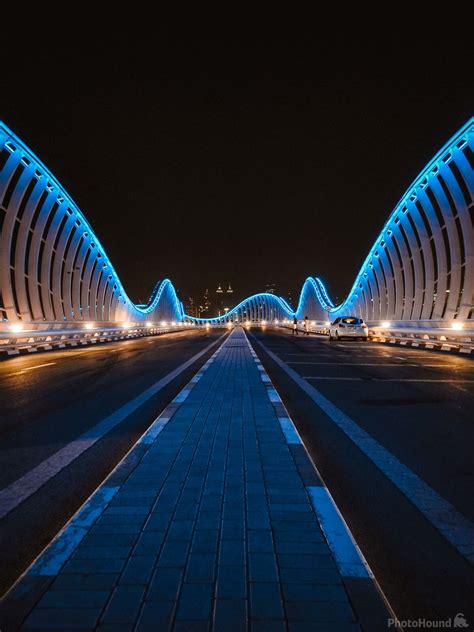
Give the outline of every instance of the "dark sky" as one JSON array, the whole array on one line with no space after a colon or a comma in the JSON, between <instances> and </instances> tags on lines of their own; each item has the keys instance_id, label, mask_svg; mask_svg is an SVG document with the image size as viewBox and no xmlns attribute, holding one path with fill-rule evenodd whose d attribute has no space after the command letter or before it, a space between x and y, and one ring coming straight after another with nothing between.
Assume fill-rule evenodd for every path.
<instances>
[{"instance_id":1,"label":"dark sky","mask_svg":"<svg viewBox=\"0 0 474 632\"><path fill-rule=\"evenodd\" d=\"M265 288L266 283L276 283L279 293L297 295L306 275L322 276L334 297L343 298L375 238L399 198L430 158L473 113L474 93L471 77L450 79L445 73L435 82L428 78L399 79L351 77L298 80L174 80L137 76L128 64L115 66L110 72L70 74L70 64L81 61L49 53L58 81L52 82L39 72L27 82L21 68L2 81L0 116L48 166L85 214L105 248L132 300L146 301L156 280L170 276L183 299L230 281L236 290L236 299Z\"/></svg>"}]
</instances>

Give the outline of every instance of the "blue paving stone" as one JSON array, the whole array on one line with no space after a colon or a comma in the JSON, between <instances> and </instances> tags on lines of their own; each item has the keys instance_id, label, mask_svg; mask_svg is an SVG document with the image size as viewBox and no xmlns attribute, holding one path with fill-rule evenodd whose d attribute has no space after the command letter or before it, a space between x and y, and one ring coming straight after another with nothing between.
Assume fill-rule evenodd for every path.
<instances>
[{"instance_id":1,"label":"blue paving stone","mask_svg":"<svg viewBox=\"0 0 474 632\"><path fill-rule=\"evenodd\" d=\"M92 591L100 590L111 591L118 581L119 575L118 573L102 574L67 574L61 573L54 581L51 587L51 590L60 591L65 590Z\"/></svg>"},{"instance_id":2,"label":"blue paving stone","mask_svg":"<svg viewBox=\"0 0 474 632\"><path fill-rule=\"evenodd\" d=\"M328 554L329 550L326 542L295 542L277 541L275 545L278 554L283 555L324 555Z\"/></svg>"},{"instance_id":3,"label":"blue paving stone","mask_svg":"<svg viewBox=\"0 0 474 632\"><path fill-rule=\"evenodd\" d=\"M194 521L178 521L174 520L171 524L166 537L167 541L190 541L194 526Z\"/></svg>"},{"instance_id":4,"label":"blue paving stone","mask_svg":"<svg viewBox=\"0 0 474 632\"><path fill-rule=\"evenodd\" d=\"M118 587L115 591L102 619L103 622L114 623L134 623L137 617L144 596L145 588L137 585L124 585Z\"/></svg>"},{"instance_id":5,"label":"blue paving stone","mask_svg":"<svg viewBox=\"0 0 474 632\"><path fill-rule=\"evenodd\" d=\"M120 584L142 584L147 585L151 576L152 572L157 560L157 556L138 556L134 555L129 558L120 580Z\"/></svg>"},{"instance_id":6,"label":"blue paving stone","mask_svg":"<svg viewBox=\"0 0 474 632\"><path fill-rule=\"evenodd\" d=\"M219 529L221 520L220 514L213 512L198 512L198 519L196 524L196 528L201 529Z\"/></svg>"},{"instance_id":7,"label":"blue paving stone","mask_svg":"<svg viewBox=\"0 0 474 632\"><path fill-rule=\"evenodd\" d=\"M177 600L183 576L183 569L173 568L158 568L153 575L146 597L147 600L154 601L173 601Z\"/></svg>"},{"instance_id":8,"label":"blue paving stone","mask_svg":"<svg viewBox=\"0 0 474 632\"><path fill-rule=\"evenodd\" d=\"M278 582L279 580L276 562L276 559L273 553L249 553L249 577L251 582Z\"/></svg>"},{"instance_id":9,"label":"blue paving stone","mask_svg":"<svg viewBox=\"0 0 474 632\"><path fill-rule=\"evenodd\" d=\"M245 524L244 519L242 513L242 517L236 518L232 520L223 520L221 524L221 538L228 540L236 540L234 539L244 540L245 536Z\"/></svg>"},{"instance_id":10,"label":"blue paving stone","mask_svg":"<svg viewBox=\"0 0 474 632\"><path fill-rule=\"evenodd\" d=\"M305 569L330 568L335 568L335 563L333 557L327 552L323 555L312 555L308 554L302 555L296 555L278 554L278 563L281 568Z\"/></svg>"},{"instance_id":11,"label":"blue paving stone","mask_svg":"<svg viewBox=\"0 0 474 632\"><path fill-rule=\"evenodd\" d=\"M145 515L126 514L118 515L104 515L95 523L98 525L111 525L115 526L120 525L143 525L146 519Z\"/></svg>"},{"instance_id":12,"label":"blue paving stone","mask_svg":"<svg viewBox=\"0 0 474 632\"><path fill-rule=\"evenodd\" d=\"M101 547L89 546L84 547L80 546L72 557L72 559L79 560L83 559L84 560L90 559L94 560L103 559L126 559L130 553L132 547L131 545L126 547L120 546Z\"/></svg>"},{"instance_id":13,"label":"blue paving stone","mask_svg":"<svg viewBox=\"0 0 474 632\"><path fill-rule=\"evenodd\" d=\"M176 620L209 620L211 616L213 591L214 587L212 583L206 584L185 584L183 586L180 598L178 604L178 608L176 616Z\"/></svg>"},{"instance_id":14,"label":"blue paving stone","mask_svg":"<svg viewBox=\"0 0 474 632\"><path fill-rule=\"evenodd\" d=\"M197 530L194 532L191 551L194 553L212 553L217 551L219 531L217 530Z\"/></svg>"},{"instance_id":15,"label":"blue paving stone","mask_svg":"<svg viewBox=\"0 0 474 632\"><path fill-rule=\"evenodd\" d=\"M80 574L85 573L89 574L94 573L116 573L121 571L125 564L125 559L105 559L74 559L67 562L62 569L61 574L65 573Z\"/></svg>"},{"instance_id":16,"label":"blue paving stone","mask_svg":"<svg viewBox=\"0 0 474 632\"><path fill-rule=\"evenodd\" d=\"M147 530L140 535L132 552L136 555L157 555L161 549L164 538L164 532L154 531L149 531Z\"/></svg>"},{"instance_id":17,"label":"blue paving stone","mask_svg":"<svg viewBox=\"0 0 474 632\"><path fill-rule=\"evenodd\" d=\"M284 583L282 586L284 601L325 601L333 603L348 602L348 597L342 584L330 585L332 584L313 584L291 583Z\"/></svg>"},{"instance_id":18,"label":"blue paving stone","mask_svg":"<svg viewBox=\"0 0 474 632\"><path fill-rule=\"evenodd\" d=\"M102 524L97 524L90 530L90 534L106 535L111 534L132 534L136 535L141 532L142 526L138 524L104 524L100 523Z\"/></svg>"},{"instance_id":19,"label":"blue paving stone","mask_svg":"<svg viewBox=\"0 0 474 632\"><path fill-rule=\"evenodd\" d=\"M149 508L137 507L109 507L104 511L104 516L125 516L129 515L138 516L146 516L149 512Z\"/></svg>"},{"instance_id":20,"label":"blue paving stone","mask_svg":"<svg viewBox=\"0 0 474 632\"><path fill-rule=\"evenodd\" d=\"M121 533L117 533L113 534L94 534L88 535L81 541L81 547L89 547L87 546L96 547L121 546L132 546L135 542L137 538L137 534Z\"/></svg>"},{"instance_id":21,"label":"blue paving stone","mask_svg":"<svg viewBox=\"0 0 474 632\"><path fill-rule=\"evenodd\" d=\"M286 522L272 522L272 529L275 541L296 542L325 542L324 537L319 529L314 524L304 524L300 525Z\"/></svg>"},{"instance_id":22,"label":"blue paving stone","mask_svg":"<svg viewBox=\"0 0 474 632\"><path fill-rule=\"evenodd\" d=\"M214 621L213 632L246 632L247 628L247 604L246 600L240 599L217 599L215 605Z\"/></svg>"},{"instance_id":23,"label":"blue paving stone","mask_svg":"<svg viewBox=\"0 0 474 632\"><path fill-rule=\"evenodd\" d=\"M265 620L276 619L284 619L284 614L282 601L280 591L280 585L277 583L265 583L250 583L250 609L251 619L261 619Z\"/></svg>"},{"instance_id":24,"label":"blue paving stone","mask_svg":"<svg viewBox=\"0 0 474 632\"><path fill-rule=\"evenodd\" d=\"M209 623L206 621L196 621L185 620L181 621L176 621L172 632L209 632Z\"/></svg>"},{"instance_id":25,"label":"blue paving stone","mask_svg":"<svg viewBox=\"0 0 474 632\"><path fill-rule=\"evenodd\" d=\"M110 595L110 591L90 590L49 590L40 601L38 605L39 608L92 608L102 608L106 603Z\"/></svg>"},{"instance_id":26,"label":"blue paving stone","mask_svg":"<svg viewBox=\"0 0 474 632\"><path fill-rule=\"evenodd\" d=\"M149 518L146 523L145 528L146 530L157 531L166 531L171 521L172 515L171 513L157 512L152 512Z\"/></svg>"},{"instance_id":27,"label":"blue paving stone","mask_svg":"<svg viewBox=\"0 0 474 632\"><path fill-rule=\"evenodd\" d=\"M313 583L336 584L341 581L339 573L334 568L280 568L280 578L283 583Z\"/></svg>"},{"instance_id":28,"label":"blue paving stone","mask_svg":"<svg viewBox=\"0 0 474 632\"><path fill-rule=\"evenodd\" d=\"M361 628L358 623L341 622L331 621L316 621L318 622L310 621L288 621L288 628L289 632L361 632Z\"/></svg>"},{"instance_id":29,"label":"blue paving stone","mask_svg":"<svg viewBox=\"0 0 474 632\"><path fill-rule=\"evenodd\" d=\"M266 621L254 620L250 622L250 632L287 632L286 621L282 620L274 620ZM308 632L307 630L303 632Z\"/></svg>"},{"instance_id":30,"label":"blue paving stone","mask_svg":"<svg viewBox=\"0 0 474 632\"><path fill-rule=\"evenodd\" d=\"M231 565L242 566L245 564L245 542L241 539L236 540L222 540L220 544L219 555L219 565L223 565L227 566Z\"/></svg>"},{"instance_id":31,"label":"blue paving stone","mask_svg":"<svg viewBox=\"0 0 474 632\"><path fill-rule=\"evenodd\" d=\"M36 608L30 615L23 626L25 630L32 630L39 629L48 631L57 630L64 632L65 628L76 629L88 629L92 628L96 625L101 609L47 609Z\"/></svg>"},{"instance_id":32,"label":"blue paving stone","mask_svg":"<svg viewBox=\"0 0 474 632\"><path fill-rule=\"evenodd\" d=\"M219 564L217 572L217 599L230 599L234 598L245 599L247 596L247 591L246 566L220 566Z\"/></svg>"},{"instance_id":33,"label":"blue paving stone","mask_svg":"<svg viewBox=\"0 0 474 632\"><path fill-rule=\"evenodd\" d=\"M176 605L176 601L146 601L141 612L136 629L136 632L156 632L162 630L166 630L170 627Z\"/></svg>"},{"instance_id":34,"label":"blue paving stone","mask_svg":"<svg viewBox=\"0 0 474 632\"><path fill-rule=\"evenodd\" d=\"M216 553L191 553L189 556L185 579L186 582L213 582L215 578Z\"/></svg>"},{"instance_id":35,"label":"blue paving stone","mask_svg":"<svg viewBox=\"0 0 474 632\"><path fill-rule=\"evenodd\" d=\"M165 541L163 548L159 557L158 564L159 566L174 567L184 567L186 563L189 546L189 542L181 541Z\"/></svg>"},{"instance_id":36,"label":"blue paving stone","mask_svg":"<svg viewBox=\"0 0 474 632\"><path fill-rule=\"evenodd\" d=\"M251 512L247 512L247 525L248 529L261 529L268 530L270 527L270 521L269 516L267 512L259 512L253 511Z\"/></svg>"},{"instance_id":37,"label":"blue paving stone","mask_svg":"<svg viewBox=\"0 0 474 632\"><path fill-rule=\"evenodd\" d=\"M139 497L134 497L128 496L124 498L116 496L109 505L109 507L151 507L155 499Z\"/></svg>"},{"instance_id":38,"label":"blue paving stone","mask_svg":"<svg viewBox=\"0 0 474 632\"><path fill-rule=\"evenodd\" d=\"M134 624L121 624L101 623L95 630L98 632L134 632Z\"/></svg>"},{"instance_id":39,"label":"blue paving stone","mask_svg":"<svg viewBox=\"0 0 474 632\"><path fill-rule=\"evenodd\" d=\"M247 533L248 549L249 553L270 553L274 551L274 546L272 534L271 530L248 530Z\"/></svg>"},{"instance_id":40,"label":"blue paving stone","mask_svg":"<svg viewBox=\"0 0 474 632\"><path fill-rule=\"evenodd\" d=\"M346 622L350 623L355 621L352 610L348 603L339 602L336 606L333 603L321 602L295 601L297 602L286 602L286 612L289 621L312 621L317 622L321 621L342 622Z\"/></svg>"}]
</instances>

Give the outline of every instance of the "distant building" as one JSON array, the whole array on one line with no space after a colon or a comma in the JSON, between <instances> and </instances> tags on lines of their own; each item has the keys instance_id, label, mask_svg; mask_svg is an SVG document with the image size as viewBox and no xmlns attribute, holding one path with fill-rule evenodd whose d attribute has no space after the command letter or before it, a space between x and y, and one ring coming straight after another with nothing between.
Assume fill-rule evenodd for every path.
<instances>
[{"instance_id":1,"label":"distant building","mask_svg":"<svg viewBox=\"0 0 474 632\"><path fill-rule=\"evenodd\" d=\"M187 315L194 317L199 317L199 307L196 302L192 297L188 297L188 298L185 303L185 310Z\"/></svg>"},{"instance_id":2,"label":"distant building","mask_svg":"<svg viewBox=\"0 0 474 632\"><path fill-rule=\"evenodd\" d=\"M203 300L203 305L201 306L201 310L204 314L208 314L211 306L211 303L209 295L209 291L207 288L204 293Z\"/></svg>"}]
</instances>

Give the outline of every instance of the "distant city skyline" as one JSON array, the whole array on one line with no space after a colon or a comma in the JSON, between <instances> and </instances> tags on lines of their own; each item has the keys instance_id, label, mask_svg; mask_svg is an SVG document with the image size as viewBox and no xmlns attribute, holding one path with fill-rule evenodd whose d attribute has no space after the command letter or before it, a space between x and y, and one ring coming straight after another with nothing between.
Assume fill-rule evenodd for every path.
<instances>
[{"instance_id":1,"label":"distant city skyline","mask_svg":"<svg viewBox=\"0 0 474 632\"><path fill-rule=\"evenodd\" d=\"M214 284L214 292L206 287L200 292L192 294L188 293L185 297L180 296L180 299L183 303L186 313L191 316L198 317L212 317L222 315L231 309L248 296L235 291L235 287L233 283L222 283L218 282ZM277 283L267 283L259 292L266 292L283 297L292 306L293 297L291 293L286 293L279 294Z\"/></svg>"}]
</instances>

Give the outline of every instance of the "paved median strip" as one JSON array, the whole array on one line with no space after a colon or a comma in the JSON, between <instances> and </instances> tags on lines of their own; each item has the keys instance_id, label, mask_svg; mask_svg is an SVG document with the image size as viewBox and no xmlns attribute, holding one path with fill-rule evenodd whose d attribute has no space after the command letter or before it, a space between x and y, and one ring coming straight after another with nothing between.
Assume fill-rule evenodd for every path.
<instances>
[{"instance_id":1,"label":"paved median strip","mask_svg":"<svg viewBox=\"0 0 474 632\"><path fill-rule=\"evenodd\" d=\"M363 577L373 579L373 575L365 559L357 546L353 537L315 465L311 459L298 432L279 395L255 352L249 343L250 349L258 368L261 373L261 377L267 388L267 393L272 404L278 404L279 410L284 409L286 416L278 417L281 428L288 444L300 446L304 449L299 456L302 473L309 468L314 470L317 478L317 485L305 485L323 531L334 556L340 572L343 577Z\"/></svg>"},{"instance_id":2,"label":"paved median strip","mask_svg":"<svg viewBox=\"0 0 474 632\"><path fill-rule=\"evenodd\" d=\"M355 611L359 616L363 611L362 629L377 630L385 626L388 617L395 618L396 616L356 542L316 466L309 455L292 419L253 348L247 339L250 350L260 372L261 378L267 389L267 394L275 409L282 431L301 477L322 531L333 556Z\"/></svg>"},{"instance_id":3,"label":"paved median strip","mask_svg":"<svg viewBox=\"0 0 474 632\"><path fill-rule=\"evenodd\" d=\"M152 397L164 388L210 350L216 344L225 337L227 333L188 360L134 398L99 422L14 482L0 491L0 518L4 517L23 502L35 493L50 480L124 420Z\"/></svg>"}]
</instances>

